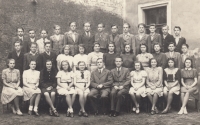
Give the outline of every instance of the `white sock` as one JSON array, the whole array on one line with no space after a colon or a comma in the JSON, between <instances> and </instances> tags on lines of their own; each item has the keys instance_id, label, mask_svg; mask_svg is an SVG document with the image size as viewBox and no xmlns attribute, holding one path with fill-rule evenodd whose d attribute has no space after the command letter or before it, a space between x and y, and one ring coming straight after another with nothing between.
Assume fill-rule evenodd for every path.
<instances>
[{"instance_id":1,"label":"white sock","mask_svg":"<svg viewBox=\"0 0 200 125\"><path fill-rule=\"evenodd\" d=\"M29 108L30 112L31 111L33 110L33 106L30 105Z\"/></svg>"},{"instance_id":2,"label":"white sock","mask_svg":"<svg viewBox=\"0 0 200 125\"><path fill-rule=\"evenodd\" d=\"M38 111L38 107L35 106L34 109L35 112Z\"/></svg>"},{"instance_id":3,"label":"white sock","mask_svg":"<svg viewBox=\"0 0 200 125\"><path fill-rule=\"evenodd\" d=\"M73 108L71 108L70 111L70 113L73 113Z\"/></svg>"}]
</instances>

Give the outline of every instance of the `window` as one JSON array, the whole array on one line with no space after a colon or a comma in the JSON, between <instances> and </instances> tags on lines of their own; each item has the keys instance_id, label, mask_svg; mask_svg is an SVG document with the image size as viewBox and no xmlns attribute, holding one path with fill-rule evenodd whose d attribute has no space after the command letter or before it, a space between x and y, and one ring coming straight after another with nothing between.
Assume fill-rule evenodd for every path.
<instances>
[{"instance_id":1,"label":"window","mask_svg":"<svg viewBox=\"0 0 200 125\"><path fill-rule=\"evenodd\" d=\"M155 23L157 27L157 28L156 32L162 34L161 27L167 23L167 7L165 6L161 7L158 7L149 9L145 9L144 11L145 15L145 23L147 26L146 33L150 34L149 33L149 25L153 23Z\"/></svg>"}]
</instances>

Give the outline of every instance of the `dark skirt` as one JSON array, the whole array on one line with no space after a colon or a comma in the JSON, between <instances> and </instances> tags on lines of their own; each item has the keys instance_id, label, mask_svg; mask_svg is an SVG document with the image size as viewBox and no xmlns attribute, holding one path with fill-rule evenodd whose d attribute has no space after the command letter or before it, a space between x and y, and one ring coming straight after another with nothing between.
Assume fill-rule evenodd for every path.
<instances>
[{"instance_id":1,"label":"dark skirt","mask_svg":"<svg viewBox=\"0 0 200 125\"><path fill-rule=\"evenodd\" d=\"M50 93L53 92L57 93L57 89L55 88L54 88L50 90L45 89L47 88L42 88L42 93L44 94L46 92Z\"/></svg>"}]
</instances>

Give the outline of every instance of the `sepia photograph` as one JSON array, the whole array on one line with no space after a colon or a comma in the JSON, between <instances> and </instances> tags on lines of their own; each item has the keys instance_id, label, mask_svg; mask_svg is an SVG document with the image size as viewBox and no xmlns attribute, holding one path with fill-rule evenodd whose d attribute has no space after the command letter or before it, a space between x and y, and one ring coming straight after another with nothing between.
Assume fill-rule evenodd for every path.
<instances>
[{"instance_id":1,"label":"sepia photograph","mask_svg":"<svg viewBox=\"0 0 200 125\"><path fill-rule=\"evenodd\" d=\"M0 0L0 125L109 125L200 125L200 36L197 30L200 29L200 25L199 21L200 17L200 0L85 0Z\"/></svg>"}]
</instances>

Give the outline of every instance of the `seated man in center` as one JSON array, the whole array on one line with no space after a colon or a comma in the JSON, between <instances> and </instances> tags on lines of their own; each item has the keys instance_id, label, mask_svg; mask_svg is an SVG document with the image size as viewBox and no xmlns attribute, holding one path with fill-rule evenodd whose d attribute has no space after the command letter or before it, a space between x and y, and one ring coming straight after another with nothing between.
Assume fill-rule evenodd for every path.
<instances>
[{"instance_id":1,"label":"seated man in center","mask_svg":"<svg viewBox=\"0 0 200 125\"><path fill-rule=\"evenodd\" d=\"M124 95L128 94L131 81L130 80L130 73L128 68L126 68L122 67L123 60L122 57L117 57L116 56L115 61L116 68L112 69L111 72L113 76L113 85L110 96L111 102L111 112L110 117L115 117L119 115L121 105L122 101Z\"/></svg>"},{"instance_id":2,"label":"seated man in center","mask_svg":"<svg viewBox=\"0 0 200 125\"><path fill-rule=\"evenodd\" d=\"M97 99L100 94L100 99L102 106L102 111L105 116L107 109L106 110L108 103L108 96L110 92L110 88L111 88L113 82L113 78L111 72L108 70L103 67L105 67L102 58L98 58L97 61L97 66L98 68L91 73L91 82L90 87L91 85L91 91L88 95L88 99L89 99L93 108L95 112L95 115L98 115L98 107L97 103L98 99Z\"/></svg>"}]
</instances>

